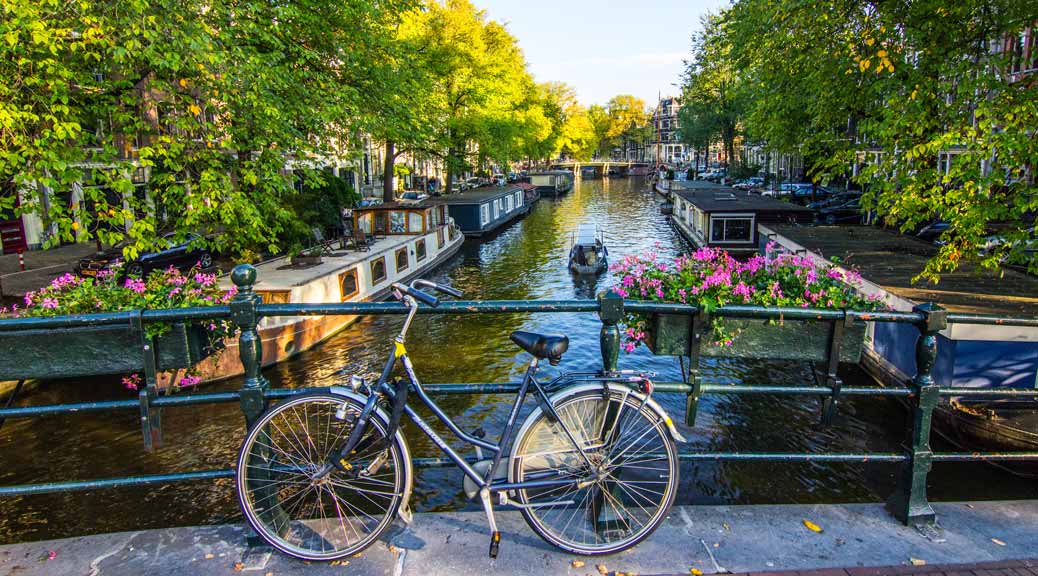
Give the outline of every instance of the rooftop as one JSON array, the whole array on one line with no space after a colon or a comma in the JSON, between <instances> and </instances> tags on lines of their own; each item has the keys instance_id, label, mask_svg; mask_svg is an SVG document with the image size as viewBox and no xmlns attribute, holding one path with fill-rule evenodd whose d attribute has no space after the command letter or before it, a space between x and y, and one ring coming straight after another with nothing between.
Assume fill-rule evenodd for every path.
<instances>
[{"instance_id":1,"label":"rooftop","mask_svg":"<svg viewBox=\"0 0 1038 576\"><path fill-rule=\"evenodd\" d=\"M442 203L451 204L464 204L481 202L485 200L505 196L509 194L520 190L520 188L512 185L506 186L486 186L474 189L468 191L430 198L425 201L431 204L438 204Z\"/></svg>"},{"instance_id":2,"label":"rooftop","mask_svg":"<svg viewBox=\"0 0 1038 576\"><path fill-rule=\"evenodd\" d=\"M673 193L706 212L720 212L724 211L745 212L811 212L805 207L729 187L706 183L696 182L682 182L686 189L672 189Z\"/></svg>"},{"instance_id":3,"label":"rooftop","mask_svg":"<svg viewBox=\"0 0 1038 576\"><path fill-rule=\"evenodd\" d=\"M882 228L855 226L825 226L803 227L788 225L768 225L777 233L826 258L839 257L842 264L858 268L864 278L901 297L917 303L933 301L953 311L974 313L1038 315L1038 278L1014 271L994 272L980 269L976 265L965 263L955 272L942 275L938 285L925 280L913 281L937 250L936 245Z\"/></svg>"}]
</instances>

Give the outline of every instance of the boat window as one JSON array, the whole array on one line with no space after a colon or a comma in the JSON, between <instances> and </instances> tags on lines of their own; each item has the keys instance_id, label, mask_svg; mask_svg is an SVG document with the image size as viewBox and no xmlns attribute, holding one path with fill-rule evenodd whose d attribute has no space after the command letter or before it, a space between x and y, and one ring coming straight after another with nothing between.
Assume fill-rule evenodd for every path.
<instances>
[{"instance_id":1,"label":"boat window","mask_svg":"<svg viewBox=\"0 0 1038 576\"><path fill-rule=\"evenodd\" d=\"M423 217L421 212L408 212L408 231L411 233L423 233Z\"/></svg>"},{"instance_id":2,"label":"boat window","mask_svg":"<svg viewBox=\"0 0 1038 576\"><path fill-rule=\"evenodd\" d=\"M425 259L427 254L425 240L421 239L416 242L415 246L416 260L421 261Z\"/></svg>"},{"instance_id":3,"label":"boat window","mask_svg":"<svg viewBox=\"0 0 1038 576\"><path fill-rule=\"evenodd\" d=\"M408 257L407 248L405 247L397 250L395 254L396 266L397 273L407 269L409 265L409 261Z\"/></svg>"},{"instance_id":4,"label":"boat window","mask_svg":"<svg viewBox=\"0 0 1038 576\"><path fill-rule=\"evenodd\" d=\"M500 199L495 199L493 202L493 216L494 220L498 219L500 215L501 206L500 205Z\"/></svg>"},{"instance_id":5,"label":"boat window","mask_svg":"<svg viewBox=\"0 0 1038 576\"><path fill-rule=\"evenodd\" d=\"M407 232L406 225L406 212L398 211L394 211L390 213L390 233L395 234L403 234Z\"/></svg>"},{"instance_id":6,"label":"boat window","mask_svg":"<svg viewBox=\"0 0 1038 576\"><path fill-rule=\"evenodd\" d=\"M369 212L361 214L357 214L357 225L359 229L367 234L372 234L372 214Z\"/></svg>"},{"instance_id":7,"label":"boat window","mask_svg":"<svg viewBox=\"0 0 1038 576\"><path fill-rule=\"evenodd\" d=\"M753 216L729 216L723 217L713 216L711 219L711 233L710 238L711 242L751 242L753 234Z\"/></svg>"},{"instance_id":8,"label":"boat window","mask_svg":"<svg viewBox=\"0 0 1038 576\"><path fill-rule=\"evenodd\" d=\"M521 207L523 204L523 193L521 192L515 192L514 194L516 207Z\"/></svg>"},{"instance_id":9,"label":"boat window","mask_svg":"<svg viewBox=\"0 0 1038 576\"><path fill-rule=\"evenodd\" d=\"M431 209L427 211L430 222L430 227L434 227L441 224L440 215L440 208L436 207Z\"/></svg>"},{"instance_id":10,"label":"boat window","mask_svg":"<svg viewBox=\"0 0 1038 576\"><path fill-rule=\"evenodd\" d=\"M340 295L342 301L345 301L359 293L358 274L357 268L353 268L344 272L339 275Z\"/></svg>"},{"instance_id":11,"label":"boat window","mask_svg":"<svg viewBox=\"0 0 1038 576\"><path fill-rule=\"evenodd\" d=\"M387 225L386 221L387 217L385 212L380 211L374 213L374 224L375 232L381 234L386 234Z\"/></svg>"},{"instance_id":12,"label":"boat window","mask_svg":"<svg viewBox=\"0 0 1038 576\"><path fill-rule=\"evenodd\" d=\"M383 256L371 261L370 266L372 281L372 285L378 284L386 279L386 268L385 257Z\"/></svg>"},{"instance_id":13,"label":"boat window","mask_svg":"<svg viewBox=\"0 0 1038 576\"><path fill-rule=\"evenodd\" d=\"M290 302L290 290L271 290L269 291L256 291L261 297L263 304L284 304Z\"/></svg>"},{"instance_id":14,"label":"boat window","mask_svg":"<svg viewBox=\"0 0 1038 576\"><path fill-rule=\"evenodd\" d=\"M481 204L480 208L481 210L481 221L480 219L481 226L485 226L486 224L490 222L490 209L489 204Z\"/></svg>"},{"instance_id":15,"label":"boat window","mask_svg":"<svg viewBox=\"0 0 1038 576\"><path fill-rule=\"evenodd\" d=\"M437 248L442 249L444 245L444 232L442 227L437 229Z\"/></svg>"},{"instance_id":16,"label":"boat window","mask_svg":"<svg viewBox=\"0 0 1038 576\"><path fill-rule=\"evenodd\" d=\"M513 208L512 203L512 199L511 195L504 197L505 205L505 209L506 213L511 212Z\"/></svg>"}]
</instances>

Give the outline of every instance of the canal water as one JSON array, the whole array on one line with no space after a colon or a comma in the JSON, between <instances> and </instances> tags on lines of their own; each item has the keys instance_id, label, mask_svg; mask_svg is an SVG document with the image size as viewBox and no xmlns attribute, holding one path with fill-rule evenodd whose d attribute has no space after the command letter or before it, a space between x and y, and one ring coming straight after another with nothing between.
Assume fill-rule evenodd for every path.
<instances>
[{"instance_id":1,"label":"canal water","mask_svg":"<svg viewBox=\"0 0 1038 576\"><path fill-rule=\"evenodd\" d=\"M658 210L658 200L641 178L580 181L568 196L540 201L527 217L489 239L467 240L460 253L430 277L463 290L467 299L588 299L611 284L612 278L576 279L566 270L569 242L579 223L590 221L601 226L613 261L625 254L653 250L667 258L688 249ZM224 468L232 464L244 430L237 404L163 410L165 446L152 453L143 451L137 413L129 412L8 421L0 432L0 485ZM833 452L894 451L901 445L907 413L895 399L848 398L834 427L818 428L818 398L728 395L704 397L695 429L682 428L690 451L748 451ZM231 479L122 490L24 497L0 500L0 543L139 529L242 521ZM594 370L602 365L598 341L600 324L595 314L419 315L407 344L420 379L430 382L487 382L519 379L528 357L507 339L510 332L518 329L569 334L570 348L558 369L545 366L544 379L560 370ZM685 463L682 468L679 504L871 502L884 500L894 488L894 464L756 463ZM264 372L274 387L323 386L344 381L343 374L377 372L403 317L366 317L317 348ZM982 499L1035 497L1035 484L982 464L936 464L930 479L930 496L936 500ZM711 359L704 362L704 377L715 383L796 384L811 382L811 367L802 363ZM454 468L420 470L415 486L415 511L475 508L462 494L462 474ZM508 411L510 395L442 397L441 406L469 430L482 424L493 439ZM23 401L33 405L133 397L113 379L76 383L44 383ZM660 379L679 380L678 361L639 350L620 356L621 368L657 371ZM411 427L406 430L415 456L435 456L434 446ZM661 394L657 397L677 422L684 419L684 396ZM857 367L842 369L847 386L874 385ZM235 389L241 385L236 379L205 390Z\"/></svg>"}]
</instances>

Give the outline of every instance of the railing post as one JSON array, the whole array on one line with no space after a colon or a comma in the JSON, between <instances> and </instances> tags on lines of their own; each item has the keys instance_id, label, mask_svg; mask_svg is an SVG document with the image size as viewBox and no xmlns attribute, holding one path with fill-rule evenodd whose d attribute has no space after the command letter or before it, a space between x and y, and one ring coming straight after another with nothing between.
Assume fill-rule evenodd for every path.
<instances>
[{"instance_id":1,"label":"railing post","mask_svg":"<svg viewBox=\"0 0 1038 576\"><path fill-rule=\"evenodd\" d=\"M257 306L261 301L261 297L253 291L257 273L255 268L247 264L241 264L232 269L231 280L239 290L230 303L232 321L239 327L239 354L244 370L244 382L240 392L240 405L248 426L252 424L266 408L267 404L265 394L268 384L261 374L262 358L262 342L257 330L258 319Z\"/></svg>"},{"instance_id":2,"label":"railing post","mask_svg":"<svg viewBox=\"0 0 1038 576\"><path fill-rule=\"evenodd\" d=\"M622 297L612 289L598 294L598 301L600 306L599 315L602 325L600 332L600 347L602 358L603 371L610 372L617 370L621 339L618 324L624 317L624 305Z\"/></svg>"},{"instance_id":3,"label":"railing post","mask_svg":"<svg viewBox=\"0 0 1038 576\"><path fill-rule=\"evenodd\" d=\"M912 382L914 402L912 406L912 426L909 437L908 460L902 465L895 492L888 502L888 508L897 519L907 525L933 524L937 518L928 501L926 491L927 475L932 466L933 455L930 445L930 435L932 415L939 399L939 388L933 375L937 354L937 336L947 325L947 312L937 304L927 303L913 307L914 311L923 315L923 319L919 326L920 334L916 348L917 372Z\"/></svg>"}]
</instances>

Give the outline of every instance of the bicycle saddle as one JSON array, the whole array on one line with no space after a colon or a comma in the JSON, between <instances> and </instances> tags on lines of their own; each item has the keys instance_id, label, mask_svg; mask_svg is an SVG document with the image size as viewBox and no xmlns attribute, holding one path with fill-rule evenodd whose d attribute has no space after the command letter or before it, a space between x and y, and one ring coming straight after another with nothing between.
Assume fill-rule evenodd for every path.
<instances>
[{"instance_id":1,"label":"bicycle saddle","mask_svg":"<svg viewBox=\"0 0 1038 576\"><path fill-rule=\"evenodd\" d=\"M510 339L520 347L537 358L548 359L551 365L557 365L568 348L569 338L564 335L545 335L522 331L511 332Z\"/></svg>"}]
</instances>

